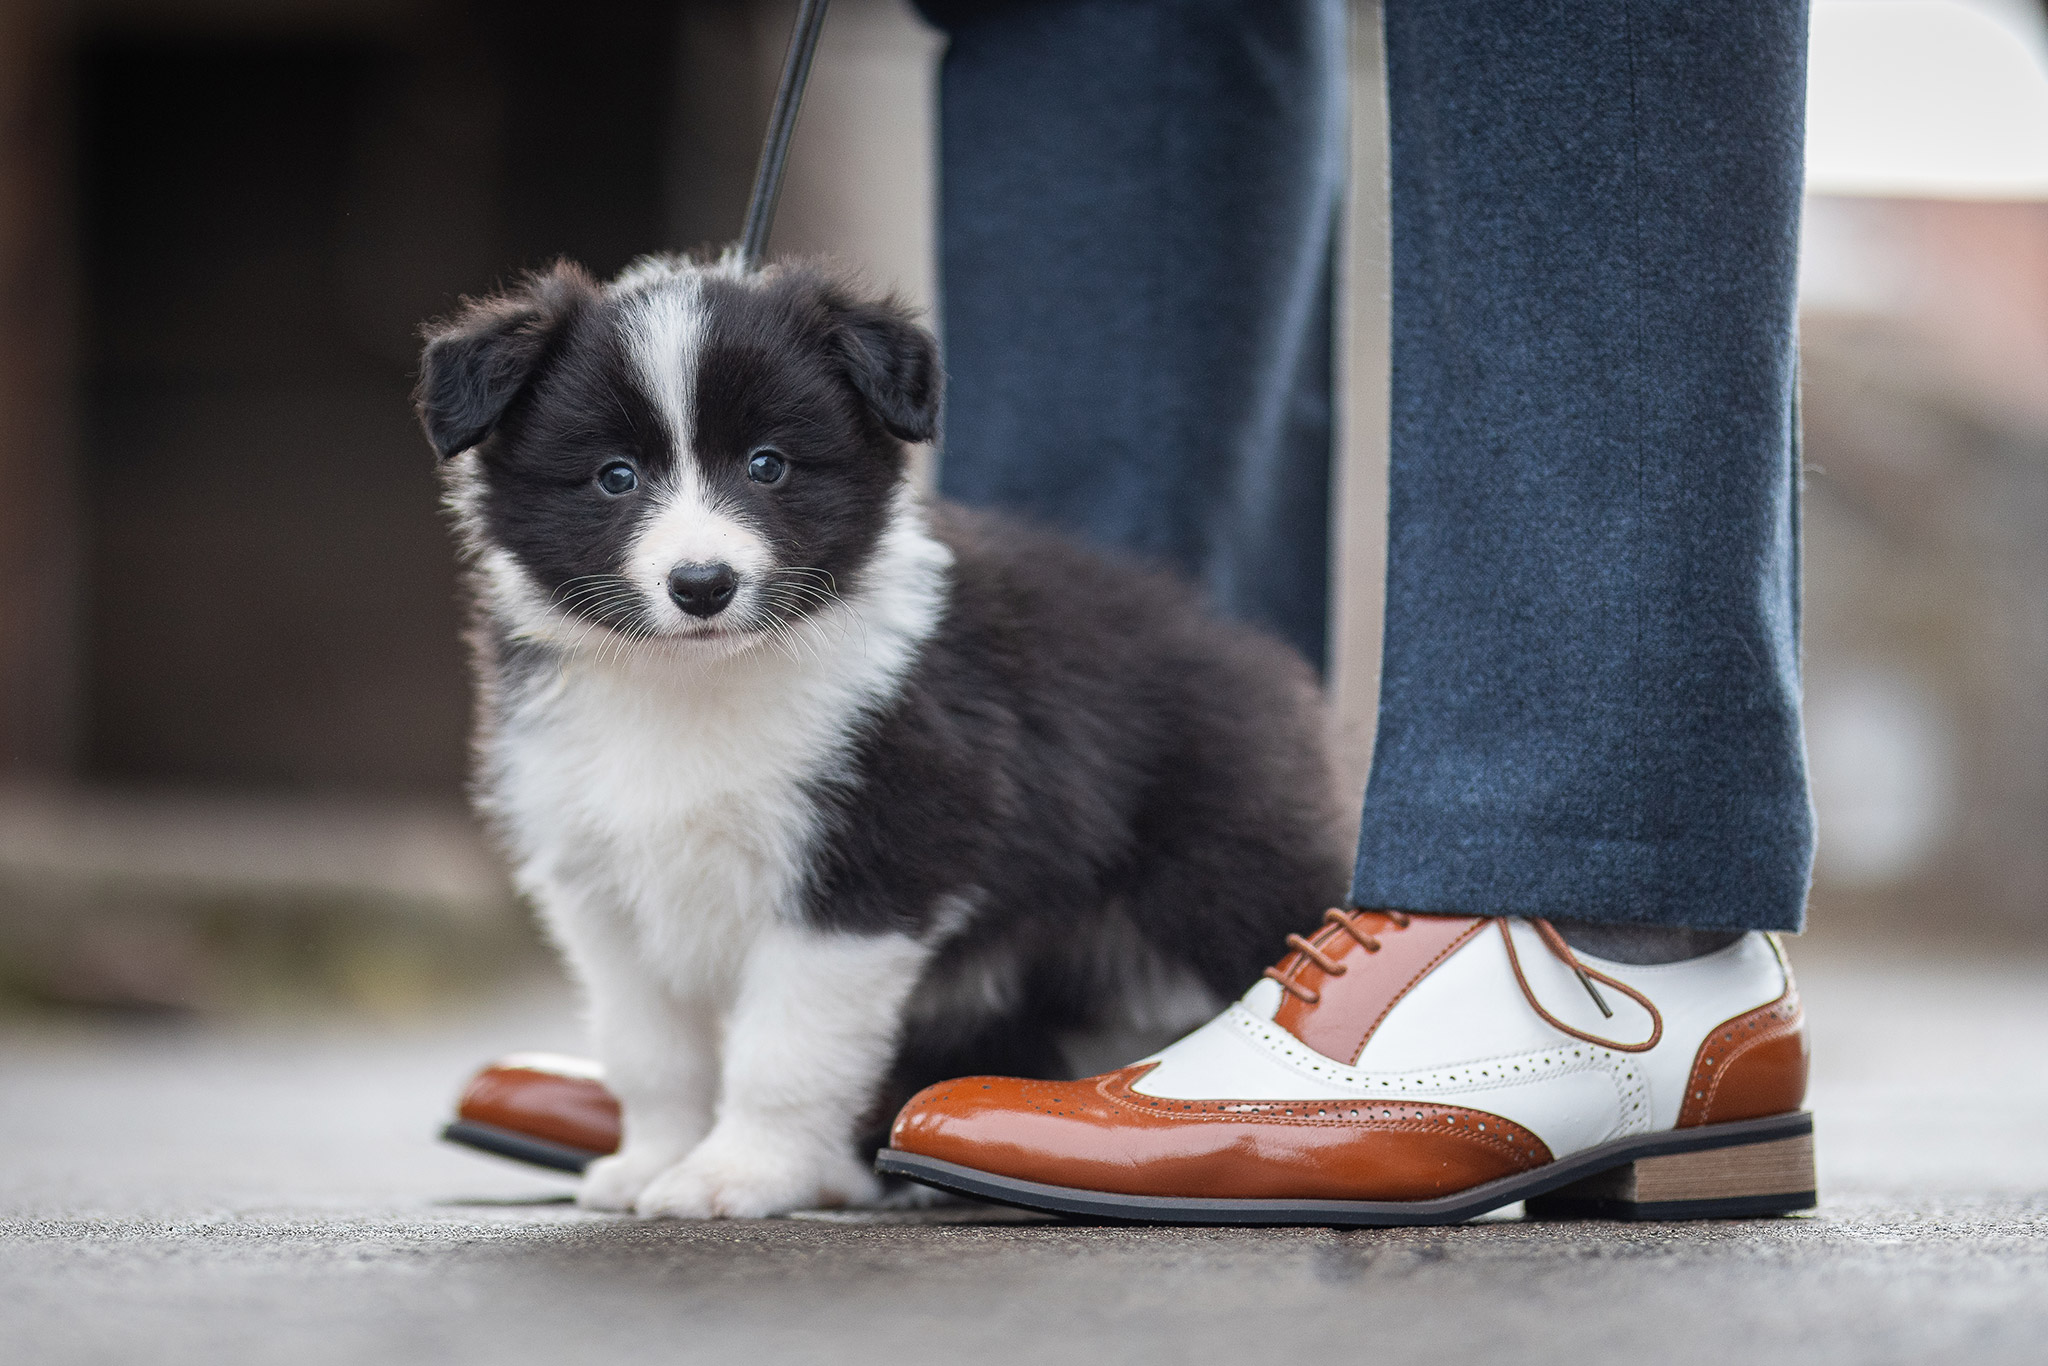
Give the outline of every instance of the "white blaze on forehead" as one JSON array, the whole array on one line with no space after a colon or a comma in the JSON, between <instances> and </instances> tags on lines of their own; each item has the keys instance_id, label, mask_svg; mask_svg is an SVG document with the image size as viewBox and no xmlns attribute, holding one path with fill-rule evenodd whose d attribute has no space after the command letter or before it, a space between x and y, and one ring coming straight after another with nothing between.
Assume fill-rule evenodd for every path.
<instances>
[{"instance_id":1,"label":"white blaze on forehead","mask_svg":"<svg viewBox=\"0 0 2048 1366\"><path fill-rule=\"evenodd\" d=\"M648 508L622 570L661 611L683 624L690 623L667 599L666 576L676 564L728 564L740 577L739 591L729 611L738 619L748 616L760 592L759 573L772 562L770 546L731 506L712 496L695 451L697 378L708 321L701 277L679 272L641 289L625 302L624 332L628 357L636 382L657 412L674 455L672 472L658 477L649 472L643 487Z\"/></svg>"},{"instance_id":2,"label":"white blaze on forehead","mask_svg":"<svg viewBox=\"0 0 2048 1366\"><path fill-rule=\"evenodd\" d=\"M629 292L624 302L623 323L628 358L640 387L657 410L680 460L690 448L695 426L695 383L708 322L702 280L693 274L679 273Z\"/></svg>"}]
</instances>

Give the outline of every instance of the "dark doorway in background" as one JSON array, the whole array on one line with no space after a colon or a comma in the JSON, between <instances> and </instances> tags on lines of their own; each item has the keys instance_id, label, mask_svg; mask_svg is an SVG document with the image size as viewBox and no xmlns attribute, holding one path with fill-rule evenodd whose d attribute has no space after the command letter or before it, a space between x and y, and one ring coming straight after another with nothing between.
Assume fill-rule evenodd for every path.
<instances>
[{"instance_id":1,"label":"dark doorway in background","mask_svg":"<svg viewBox=\"0 0 2048 1366\"><path fill-rule=\"evenodd\" d=\"M568 253L605 272L662 241L662 163L673 101L672 7L625 5L600 30L575 22L565 4L521 5L531 23L478 30L449 13L393 38L99 38L79 50L77 159L82 227L81 504L85 549L85 777L129 782L453 794L461 782L468 709L456 580L430 456L410 417L415 324L523 266Z\"/></svg>"}]
</instances>

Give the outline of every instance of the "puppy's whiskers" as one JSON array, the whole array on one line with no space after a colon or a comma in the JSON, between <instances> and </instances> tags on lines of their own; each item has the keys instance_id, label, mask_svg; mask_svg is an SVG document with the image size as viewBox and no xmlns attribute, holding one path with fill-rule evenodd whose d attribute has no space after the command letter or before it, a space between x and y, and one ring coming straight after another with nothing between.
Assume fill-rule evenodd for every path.
<instances>
[{"instance_id":1,"label":"puppy's whiskers","mask_svg":"<svg viewBox=\"0 0 2048 1366\"><path fill-rule=\"evenodd\" d=\"M598 647L595 654L601 667L618 658L631 643L648 639L654 634L645 618L645 603L639 590L625 577L614 572L576 576L558 585L548 600L551 608L576 620L577 628L566 649L581 652L596 636Z\"/></svg>"},{"instance_id":2,"label":"puppy's whiskers","mask_svg":"<svg viewBox=\"0 0 2048 1366\"><path fill-rule=\"evenodd\" d=\"M859 608L838 591L836 579L830 572L813 566L795 565L775 567L766 571L780 604L798 609L792 614L822 621L827 610L835 606L842 608L844 621L860 631L863 654L871 649L866 618Z\"/></svg>"}]
</instances>

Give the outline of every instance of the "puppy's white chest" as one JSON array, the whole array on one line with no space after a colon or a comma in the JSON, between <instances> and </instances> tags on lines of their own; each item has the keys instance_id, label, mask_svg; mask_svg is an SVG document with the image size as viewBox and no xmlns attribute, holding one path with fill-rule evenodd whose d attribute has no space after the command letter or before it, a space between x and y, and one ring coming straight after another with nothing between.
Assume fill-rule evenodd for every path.
<instances>
[{"instance_id":1,"label":"puppy's white chest","mask_svg":"<svg viewBox=\"0 0 2048 1366\"><path fill-rule=\"evenodd\" d=\"M498 802L520 846L522 879L544 904L601 905L628 913L651 955L716 972L777 915L791 910L816 832L815 786L838 766L847 743L845 717L823 716L725 678L678 680L571 666L521 700L500 737ZM579 893L567 899L544 894L554 887Z\"/></svg>"}]
</instances>

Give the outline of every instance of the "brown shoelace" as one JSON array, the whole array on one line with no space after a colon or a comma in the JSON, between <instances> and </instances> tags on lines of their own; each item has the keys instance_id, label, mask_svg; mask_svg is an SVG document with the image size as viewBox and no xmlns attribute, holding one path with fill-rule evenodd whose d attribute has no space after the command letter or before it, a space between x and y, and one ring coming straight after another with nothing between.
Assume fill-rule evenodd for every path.
<instances>
[{"instance_id":1,"label":"brown shoelace","mask_svg":"<svg viewBox=\"0 0 2048 1366\"><path fill-rule=\"evenodd\" d=\"M1541 1004L1524 973L1507 918L1492 917L1504 943L1515 978L1530 1007L1550 1026L1579 1041L1625 1053L1647 1052L1660 1042L1664 1025L1659 1011L1643 993L1617 978L1586 966L1579 960L1561 934L1546 919L1532 918L1528 920L1548 949L1574 972L1605 1018L1613 1018L1613 1012L1595 984L1601 982L1627 995L1649 1013L1653 1027L1648 1040L1633 1044L1606 1039L1580 1030L1557 1018ZM1383 945L1361 925L1358 914L1334 907L1325 912L1324 925L1338 927L1368 953L1377 953ZM1309 939L1297 934L1287 935L1288 946L1331 977L1342 976L1349 966L1327 954ZM1267 968L1263 975L1277 982L1283 990L1310 1006L1320 1000L1319 992L1290 979L1276 966ZM1401 911L1378 911L1403 930L1411 923L1411 917Z\"/></svg>"},{"instance_id":2,"label":"brown shoelace","mask_svg":"<svg viewBox=\"0 0 2048 1366\"><path fill-rule=\"evenodd\" d=\"M1356 914L1339 908L1330 908L1324 915L1325 925L1337 925L1368 953L1377 953L1382 946L1379 940L1361 928ZM1329 976L1342 976L1347 970L1347 965L1328 956L1309 940L1298 934L1291 933L1285 938L1289 947L1309 960ZM1276 965L1266 969L1263 975L1279 983L1284 990L1311 1006L1320 1001L1319 993L1284 976ZM1406 929L1412 919L1403 912L1387 911L1385 915L1399 928Z\"/></svg>"}]
</instances>

